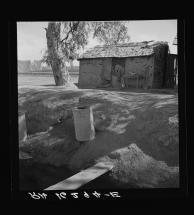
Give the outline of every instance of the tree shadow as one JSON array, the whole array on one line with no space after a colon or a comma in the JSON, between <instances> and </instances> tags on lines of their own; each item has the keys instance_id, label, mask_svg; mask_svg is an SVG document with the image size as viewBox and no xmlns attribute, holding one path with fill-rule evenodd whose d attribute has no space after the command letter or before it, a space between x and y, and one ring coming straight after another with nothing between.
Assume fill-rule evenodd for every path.
<instances>
[{"instance_id":1,"label":"tree shadow","mask_svg":"<svg viewBox=\"0 0 194 215\"><path fill-rule=\"evenodd\" d=\"M26 121L28 134L32 134L37 132L46 131L49 127L56 123L62 117L68 117L71 113L71 108L77 105L79 101L79 97L81 97L84 93L84 92L77 90L51 89L53 88L46 89L23 89L19 96L18 101L19 110L24 110L26 113Z\"/></svg>"},{"instance_id":2,"label":"tree shadow","mask_svg":"<svg viewBox=\"0 0 194 215\"><path fill-rule=\"evenodd\" d=\"M99 95L81 97L80 103L91 105L93 108L95 123L97 134L103 133L99 137L97 145L101 144L107 144L107 148L102 146L104 154L98 156L103 156L113 150L126 145L130 142L135 142L144 152L158 160L165 160L170 165L178 165L179 159L178 140L172 140L171 144L165 146L166 142L173 138L171 135L171 129L168 123L168 118L178 113L178 103L177 98L173 95L156 95L133 93L130 94L130 98L128 99L129 94L124 94L121 99L118 94L109 94L102 96L99 91ZM175 138L178 138L178 127L175 132ZM161 143L160 137L165 136L165 138ZM91 151L88 154L89 157L92 153ZM98 151L97 147L94 151Z\"/></svg>"},{"instance_id":3,"label":"tree shadow","mask_svg":"<svg viewBox=\"0 0 194 215\"><path fill-rule=\"evenodd\" d=\"M170 165L176 165L178 162L178 145L174 144L172 148L162 145L159 140L159 137L164 134L168 137L170 131L168 125L168 117L176 114L178 110L177 105L178 101L175 95L170 95L130 92L124 92L99 90L73 91L64 91L58 92L53 89L49 93L48 90L43 90L37 94L37 90L25 95L26 100L25 107L28 111L29 119L31 116L31 124L33 119L35 129L39 123L42 127L45 122L45 129L65 113L68 108L70 109L76 105L88 105L92 107L93 111L96 136L94 140L77 145L75 144L75 136L72 115L62 123L49 132L49 136L42 141L51 142L50 146L47 144L49 151L49 156L45 155L44 162L53 162L59 164L65 163L72 169L81 169L91 164L97 159L108 154L112 151L126 146L133 141L147 154L158 160L164 160ZM36 100L38 100L40 107L37 106ZM64 145L64 142L69 143Z\"/></svg>"}]
</instances>

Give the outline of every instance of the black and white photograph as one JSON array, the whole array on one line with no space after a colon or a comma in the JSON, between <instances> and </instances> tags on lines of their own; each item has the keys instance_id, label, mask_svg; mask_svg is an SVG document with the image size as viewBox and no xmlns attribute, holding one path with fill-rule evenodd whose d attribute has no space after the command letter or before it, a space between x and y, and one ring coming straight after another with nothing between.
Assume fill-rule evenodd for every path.
<instances>
[{"instance_id":1,"label":"black and white photograph","mask_svg":"<svg viewBox=\"0 0 194 215\"><path fill-rule=\"evenodd\" d=\"M178 42L179 36L177 31L178 19L164 19L160 20L130 20L86 21L17 21L17 73L18 105L19 191L62 191L83 192L87 199L87 191L104 190L108 189L114 191L121 189L127 190L134 189L180 188L179 153L178 64ZM117 196L120 192L113 192L104 195Z\"/></svg>"}]
</instances>

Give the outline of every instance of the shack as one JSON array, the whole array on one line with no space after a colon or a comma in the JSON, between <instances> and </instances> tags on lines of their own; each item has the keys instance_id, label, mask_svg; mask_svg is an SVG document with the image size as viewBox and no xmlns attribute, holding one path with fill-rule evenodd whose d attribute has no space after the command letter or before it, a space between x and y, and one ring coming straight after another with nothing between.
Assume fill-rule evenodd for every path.
<instances>
[{"instance_id":1,"label":"shack","mask_svg":"<svg viewBox=\"0 0 194 215\"><path fill-rule=\"evenodd\" d=\"M93 88L110 86L116 88L121 86L121 79L118 72L119 70L122 71L122 75L124 82L124 87L129 88L161 88L165 87L167 82L169 83L168 79L172 77L172 75L166 72L167 70L169 47L167 42L143 41L145 42L129 43L114 45L96 46L81 55L78 59L80 61L79 74L78 86L81 88Z\"/></svg>"}]
</instances>

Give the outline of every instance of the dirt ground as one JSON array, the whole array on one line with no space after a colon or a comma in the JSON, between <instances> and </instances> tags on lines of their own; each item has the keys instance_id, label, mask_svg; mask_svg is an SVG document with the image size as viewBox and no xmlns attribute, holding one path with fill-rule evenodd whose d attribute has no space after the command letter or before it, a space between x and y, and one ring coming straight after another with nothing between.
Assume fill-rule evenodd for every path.
<instances>
[{"instance_id":1,"label":"dirt ground","mask_svg":"<svg viewBox=\"0 0 194 215\"><path fill-rule=\"evenodd\" d=\"M19 149L29 153L32 157L32 162L59 167L64 166L74 172L79 171L90 166L99 160L104 159L115 163L115 167L112 172L110 177L116 181L126 184L129 188L129 182L139 187L170 187L174 182L174 186L178 186L179 171L179 149L178 126L178 97L176 92L167 90L152 90L146 91L140 90L126 91L128 90L119 91L111 89L107 90L99 89L66 89L62 87L31 87L20 87L18 90L18 98L19 110L26 110L26 115L28 135L28 141ZM95 139L88 142L82 143L76 142L72 113L71 109L79 104L90 105L93 111L96 134ZM111 154L116 150L119 150L128 146L130 150L123 156L115 157ZM136 154L136 158L133 157L132 154ZM135 167L129 167L129 163ZM143 165L146 161L148 165ZM150 175L150 171L155 173ZM130 146L133 146L131 150Z\"/></svg>"}]
</instances>

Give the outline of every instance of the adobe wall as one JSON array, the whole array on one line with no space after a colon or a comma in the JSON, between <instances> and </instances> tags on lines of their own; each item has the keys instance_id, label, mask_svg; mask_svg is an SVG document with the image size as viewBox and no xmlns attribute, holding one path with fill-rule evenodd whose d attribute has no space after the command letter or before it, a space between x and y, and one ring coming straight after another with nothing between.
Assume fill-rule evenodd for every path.
<instances>
[{"instance_id":1,"label":"adobe wall","mask_svg":"<svg viewBox=\"0 0 194 215\"><path fill-rule=\"evenodd\" d=\"M100 58L96 59L86 59L80 60L80 66L79 75L78 86L81 88L95 88L100 86L107 81L111 81L111 71L114 66L113 64L121 62L119 60L120 59L104 58ZM125 77L129 77L131 72L132 73L138 73L138 74L143 76L142 80L141 77L138 82L138 87L143 88L152 88L153 83L154 61L154 57L152 56L146 56L144 57L122 58L122 62L125 69ZM137 79L128 79L127 81L129 82L129 86L133 87L137 87ZM114 60L118 60L119 62L118 62Z\"/></svg>"},{"instance_id":2,"label":"adobe wall","mask_svg":"<svg viewBox=\"0 0 194 215\"><path fill-rule=\"evenodd\" d=\"M135 73L144 76L144 79L140 79L138 84L140 88L141 87L152 87L153 78L154 64L154 60L153 56L146 56L144 57L136 57L126 58L125 65L125 76L130 76L130 73ZM135 87L136 87L136 80L131 79L131 85Z\"/></svg>"},{"instance_id":3,"label":"adobe wall","mask_svg":"<svg viewBox=\"0 0 194 215\"><path fill-rule=\"evenodd\" d=\"M80 60L80 66L79 75L78 86L81 88L93 88L100 87L100 86L108 81L111 81L111 75L112 63L112 59L110 58L99 59L101 58L97 59L88 59Z\"/></svg>"},{"instance_id":4,"label":"adobe wall","mask_svg":"<svg viewBox=\"0 0 194 215\"><path fill-rule=\"evenodd\" d=\"M111 77L112 63L112 58L104 58L103 61L103 68L101 76L102 76L102 80L109 81L111 81Z\"/></svg>"},{"instance_id":5,"label":"adobe wall","mask_svg":"<svg viewBox=\"0 0 194 215\"><path fill-rule=\"evenodd\" d=\"M165 87L168 88L174 88L174 87L176 84L176 64L177 56L175 55L168 54L167 65L167 67L165 79Z\"/></svg>"},{"instance_id":6,"label":"adobe wall","mask_svg":"<svg viewBox=\"0 0 194 215\"><path fill-rule=\"evenodd\" d=\"M168 46L159 46L154 48L154 76L153 87L156 88L163 88L165 85L165 79L167 66L167 62Z\"/></svg>"},{"instance_id":7,"label":"adobe wall","mask_svg":"<svg viewBox=\"0 0 194 215\"><path fill-rule=\"evenodd\" d=\"M80 60L80 66L79 73L78 86L81 88L95 88L100 85L102 81L101 78L103 67L103 60L101 59L83 59L85 60Z\"/></svg>"}]
</instances>

